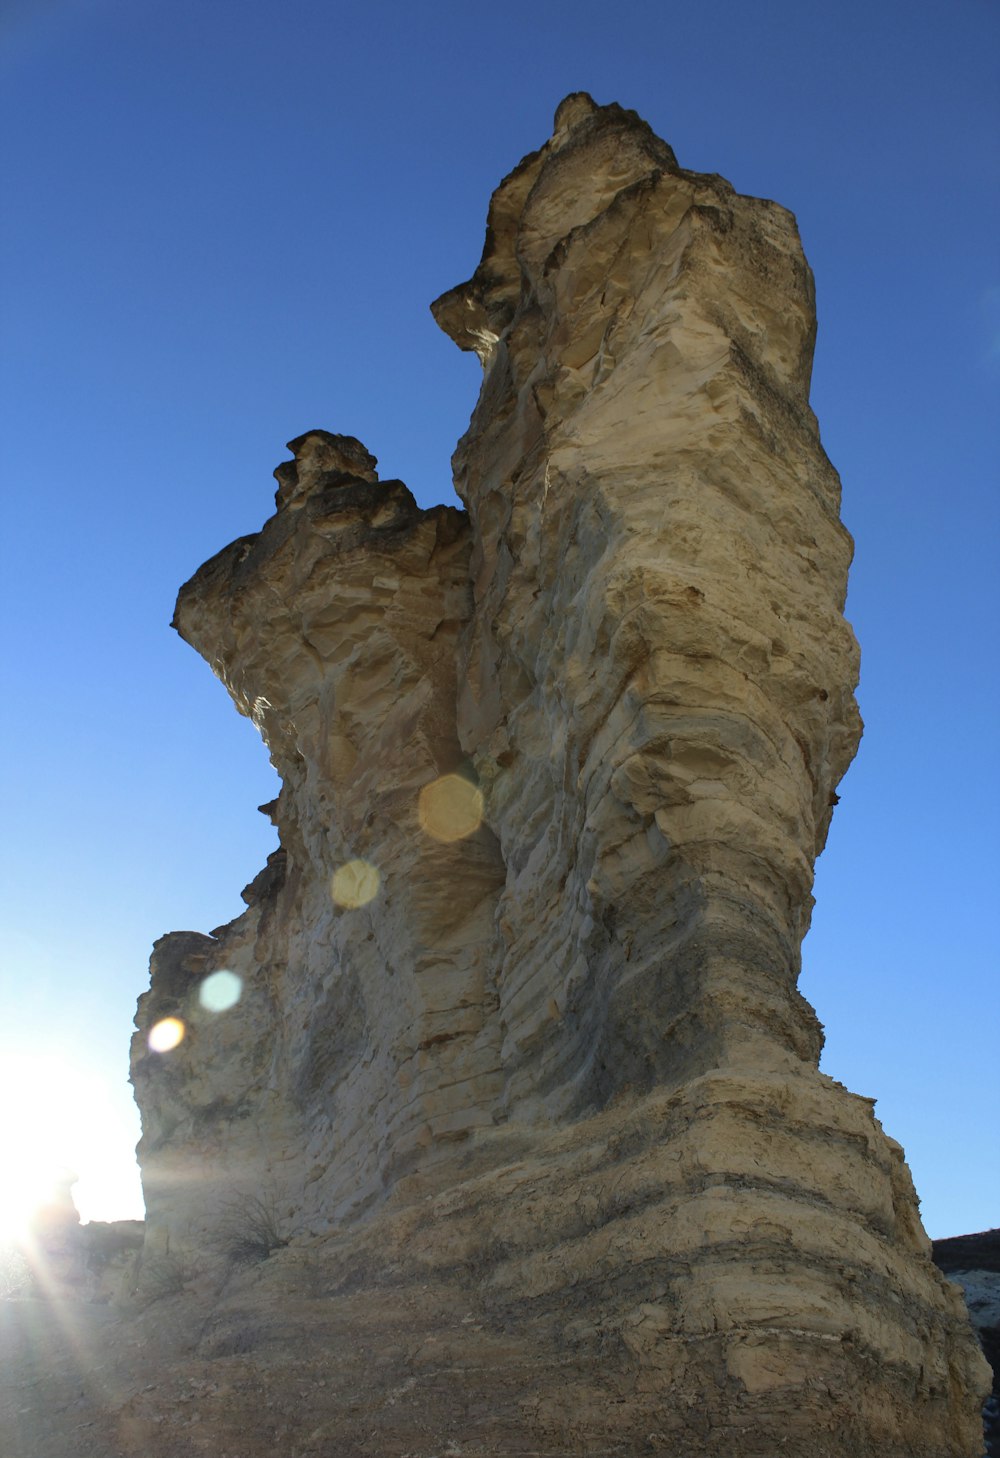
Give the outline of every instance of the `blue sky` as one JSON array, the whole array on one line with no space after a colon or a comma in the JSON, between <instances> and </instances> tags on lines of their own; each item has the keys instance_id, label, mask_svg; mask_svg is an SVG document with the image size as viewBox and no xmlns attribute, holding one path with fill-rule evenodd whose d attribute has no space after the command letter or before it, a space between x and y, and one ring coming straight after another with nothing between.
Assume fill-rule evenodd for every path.
<instances>
[{"instance_id":1,"label":"blue sky","mask_svg":"<svg viewBox=\"0 0 1000 1458\"><path fill-rule=\"evenodd\" d=\"M999 8L994 0L717 1L714 5L546 0L502 5L148 0L9 0L0 22L0 142L5 206L0 222L0 427L4 492L0 594L6 678L0 1061L3 1118L24 1119L64 1077L102 1140L80 1134L66 1155L93 1166L80 1198L95 1217L132 1213L126 1176L137 1131L126 1079L131 1020L153 939L169 929L210 929L240 912L239 893L273 847L273 832L254 808L275 793L266 753L204 664L168 628L176 589L206 557L268 516L284 442L314 425L357 435L426 504L451 498L449 456L472 408L480 371L436 329L426 306L476 266L490 191L522 155L545 141L558 100L577 88L638 110L691 168L722 173L741 191L775 198L795 212L817 281L819 329L813 396L827 450L844 479L844 517L858 544L848 609L862 645L865 736L820 863L802 986L828 1029L823 1069L877 1103L886 1130L905 1145L932 1236L1000 1224L997 950L997 387L1000 376L1000 205L997 188Z\"/></svg>"}]
</instances>

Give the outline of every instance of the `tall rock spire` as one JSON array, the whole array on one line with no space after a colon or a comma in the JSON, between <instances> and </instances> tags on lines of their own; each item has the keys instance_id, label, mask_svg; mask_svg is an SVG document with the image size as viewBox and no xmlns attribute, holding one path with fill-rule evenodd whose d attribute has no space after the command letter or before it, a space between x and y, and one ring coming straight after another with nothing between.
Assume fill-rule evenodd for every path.
<instances>
[{"instance_id":1,"label":"tall rock spire","mask_svg":"<svg viewBox=\"0 0 1000 1458\"><path fill-rule=\"evenodd\" d=\"M472 1314L447 1394L484 1453L676 1452L826 1458L973 1458L984 1373L959 1295L934 1269L903 1154L861 1099L818 1072L822 1030L796 986L814 876L841 778L858 745L857 646L843 612L851 545L808 396L815 323L813 288L792 215L774 203L742 196L720 177L689 172L635 114L576 93L558 108L553 136L494 192L480 267L432 307L443 329L483 362L483 390L453 464L465 509L419 510L402 482L379 482L374 459L356 439L313 429L291 443L271 520L209 561L181 591L175 622L261 729L284 785L272 814L282 846L245 894L247 912L209 937L179 932L158 943L132 1049L151 1251L212 1244L232 1199L265 1183L278 1192L285 1231L368 1291L366 1342L378 1348L381 1295L433 1281ZM360 1419L367 1434L412 1386L385 1329L385 1364ZM532 1385L512 1402L496 1354L511 1332L534 1352ZM198 993L220 968L239 978L241 998L222 1012ZM172 1017L188 1032L169 1052L150 1050L149 1029Z\"/></svg>"}]
</instances>

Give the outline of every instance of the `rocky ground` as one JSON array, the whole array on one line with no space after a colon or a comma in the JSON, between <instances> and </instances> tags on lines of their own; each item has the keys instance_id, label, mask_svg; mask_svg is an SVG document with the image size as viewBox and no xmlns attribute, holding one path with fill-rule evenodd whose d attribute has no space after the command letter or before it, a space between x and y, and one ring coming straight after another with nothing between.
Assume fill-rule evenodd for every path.
<instances>
[{"instance_id":1,"label":"rocky ground","mask_svg":"<svg viewBox=\"0 0 1000 1458\"><path fill-rule=\"evenodd\" d=\"M73 1299L16 1298L0 1303L0 1431L5 1458L263 1458L349 1458L375 1454L405 1458L451 1458L461 1454L574 1455L664 1451L665 1445L654 1432L639 1448L600 1436L603 1393L593 1392L594 1410L583 1405L563 1437L531 1417L532 1393L558 1382L559 1346L544 1328L535 1336L521 1323L514 1337L498 1322L485 1331L467 1291L456 1283L436 1282L417 1289L330 1293L319 1290L307 1259L291 1256L233 1280L222 1298L208 1287L164 1296L140 1311L125 1312Z\"/></svg>"},{"instance_id":2,"label":"rocky ground","mask_svg":"<svg viewBox=\"0 0 1000 1458\"><path fill-rule=\"evenodd\" d=\"M706 1454L774 1458L773 1443L730 1405L728 1423L686 1398L681 1374L666 1405L644 1386L642 1370L624 1366L613 1333L588 1330L583 1302L577 1316L503 1303L488 1272L469 1263L416 1280L408 1261L380 1260L375 1243L365 1259L346 1263L329 1244L294 1242L252 1265L186 1267L177 1262L119 1263L120 1286L114 1300L90 1299L96 1294L13 1294L0 1301L0 1452L7 1458L285 1458L457 1458L461 1455L562 1458L618 1458L661 1453L677 1458ZM798 1432L791 1421L783 1454L843 1458L850 1412L830 1412L831 1423ZM906 1450L918 1458L943 1452L934 1446Z\"/></svg>"}]
</instances>

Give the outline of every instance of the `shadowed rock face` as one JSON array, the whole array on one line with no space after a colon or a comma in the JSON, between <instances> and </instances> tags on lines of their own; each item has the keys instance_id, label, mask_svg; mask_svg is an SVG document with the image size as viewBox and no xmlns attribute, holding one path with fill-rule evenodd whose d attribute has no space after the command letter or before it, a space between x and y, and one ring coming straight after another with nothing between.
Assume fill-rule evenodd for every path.
<instances>
[{"instance_id":1,"label":"shadowed rock face","mask_svg":"<svg viewBox=\"0 0 1000 1458\"><path fill-rule=\"evenodd\" d=\"M282 847L247 891L248 912L209 937L179 932L158 943L132 1049L151 1249L207 1243L234 1193L267 1187L298 1240L336 1233L338 1257L370 1283L457 1282L485 1331L524 1324L561 1355L485 1452L641 1452L681 1442L690 1454L974 1455L983 1371L959 1296L934 1270L903 1155L861 1100L817 1072L822 1030L796 988L816 857L826 838L836 787L859 743L856 643L842 615L851 544L839 520L839 488L807 400L815 324L812 282L790 213L685 169L636 115L577 94L560 106L552 139L506 178L492 198L483 258L473 277L433 305L440 326L484 363L483 392L453 463L465 509L419 510L401 482L378 482L374 459L356 439L313 430L291 443L270 521L208 562L180 592L175 623L262 731L284 785L271 813ZM220 967L242 978L242 1000L223 1014L199 1007L202 980ZM188 1036L171 1054L149 1052L147 1031L165 1016L182 1017ZM486 1359L461 1380L490 1402Z\"/></svg>"},{"instance_id":2,"label":"shadowed rock face","mask_svg":"<svg viewBox=\"0 0 1000 1458\"><path fill-rule=\"evenodd\" d=\"M276 1167L310 1221L320 1229L381 1195L398 1174L446 1143L492 1123L502 1087L495 989L488 971L495 897L503 874L495 838L485 826L461 841L440 841L419 827L420 789L464 765L454 719L456 638L470 608L468 519L453 507L420 511L402 482L377 482L374 459L352 438L314 431L290 443L296 460L277 469L279 511L256 536L236 542L205 565L180 594L175 625L205 655L267 742L284 784L277 803L264 808L279 828L282 848L245 894L251 910L211 938L176 933L156 945L151 986L139 1015L144 1026L180 1010L190 1030L182 1046L165 1059L136 1039L134 1073L145 1114L143 1145L153 1239L161 1207L164 1225L179 1234L184 1221L203 1226L226 1192ZM203 1011L193 995L205 974L223 966L243 978L242 1001L224 1016ZM187 1179L195 1131L205 1165L197 1182ZM331 881L339 870L346 879L337 901ZM179 1180L189 1186L178 1207Z\"/></svg>"},{"instance_id":3,"label":"shadowed rock face","mask_svg":"<svg viewBox=\"0 0 1000 1458\"><path fill-rule=\"evenodd\" d=\"M984 1232L934 1241L933 1260L950 1280L962 1287L973 1325L993 1374L992 1387L984 1408L985 1447L987 1458L997 1458L1000 1453L1000 1228Z\"/></svg>"}]
</instances>

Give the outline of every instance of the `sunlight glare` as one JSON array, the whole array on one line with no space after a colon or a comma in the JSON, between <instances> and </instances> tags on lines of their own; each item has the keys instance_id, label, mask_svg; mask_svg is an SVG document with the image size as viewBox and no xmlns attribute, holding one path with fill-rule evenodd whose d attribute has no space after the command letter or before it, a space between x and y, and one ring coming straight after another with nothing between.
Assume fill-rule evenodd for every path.
<instances>
[{"instance_id":1,"label":"sunlight glare","mask_svg":"<svg viewBox=\"0 0 1000 1458\"><path fill-rule=\"evenodd\" d=\"M231 1009L239 1002L242 995L242 980L239 975L227 969L220 969L207 976L200 985L198 994L200 1005L208 1011L218 1013Z\"/></svg>"},{"instance_id":2,"label":"sunlight glare","mask_svg":"<svg viewBox=\"0 0 1000 1458\"><path fill-rule=\"evenodd\" d=\"M85 1063L88 1051L30 1053L14 1052L9 1045L0 1045L0 1243L23 1235L30 1218L53 1199L66 1210L67 1171L79 1172L80 1180L72 1186L72 1200L82 1220L131 1218L143 1215L139 1171L128 1154L139 1132L132 1102L118 1093L116 1081Z\"/></svg>"},{"instance_id":3,"label":"sunlight glare","mask_svg":"<svg viewBox=\"0 0 1000 1458\"><path fill-rule=\"evenodd\" d=\"M444 843L453 843L470 835L479 828L483 815L483 798L478 786L459 774L447 774L426 785L420 792L418 810L421 827L427 834Z\"/></svg>"},{"instance_id":4,"label":"sunlight glare","mask_svg":"<svg viewBox=\"0 0 1000 1458\"><path fill-rule=\"evenodd\" d=\"M363 859L352 859L337 869L331 879L331 896L336 905L344 909L356 909L371 902L377 894L380 886L380 874L375 866Z\"/></svg>"},{"instance_id":5,"label":"sunlight glare","mask_svg":"<svg viewBox=\"0 0 1000 1458\"><path fill-rule=\"evenodd\" d=\"M48 1204L65 1202L70 1168L87 1135L87 1117L92 1107L88 1082L72 1065L58 1058L46 1056L31 1057L4 1053L0 1066L0 1245L26 1237L32 1217Z\"/></svg>"},{"instance_id":6,"label":"sunlight glare","mask_svg":"<svg viewBox=\"0 0 1000 1458\"><path fill-rule=\"evenodd\" d=\"M157 1022L152 1028L148 1036L148 1044L151 1050L158 1053L162 1053L170 1051L179 1045L185 1036L185 1026L181 1019L174 1017L168 1017Z\"/></svg>"},{"instance_id":7,"label":"sunlight glare","mask_svg":"<svg viewBox=\"0 0 1000 1458\"><path fill-rule=\"evenodd\" d=\"M0 1178L0 1247L22 1241L29 1235L33 1218L45 1207L58 1203L59 1190L65 1188L65 1181L60 1182L58 1171L40 1160L24 1153L9 1154L5 1149L3 1174Z\"/></svg>"}]
</instances>

